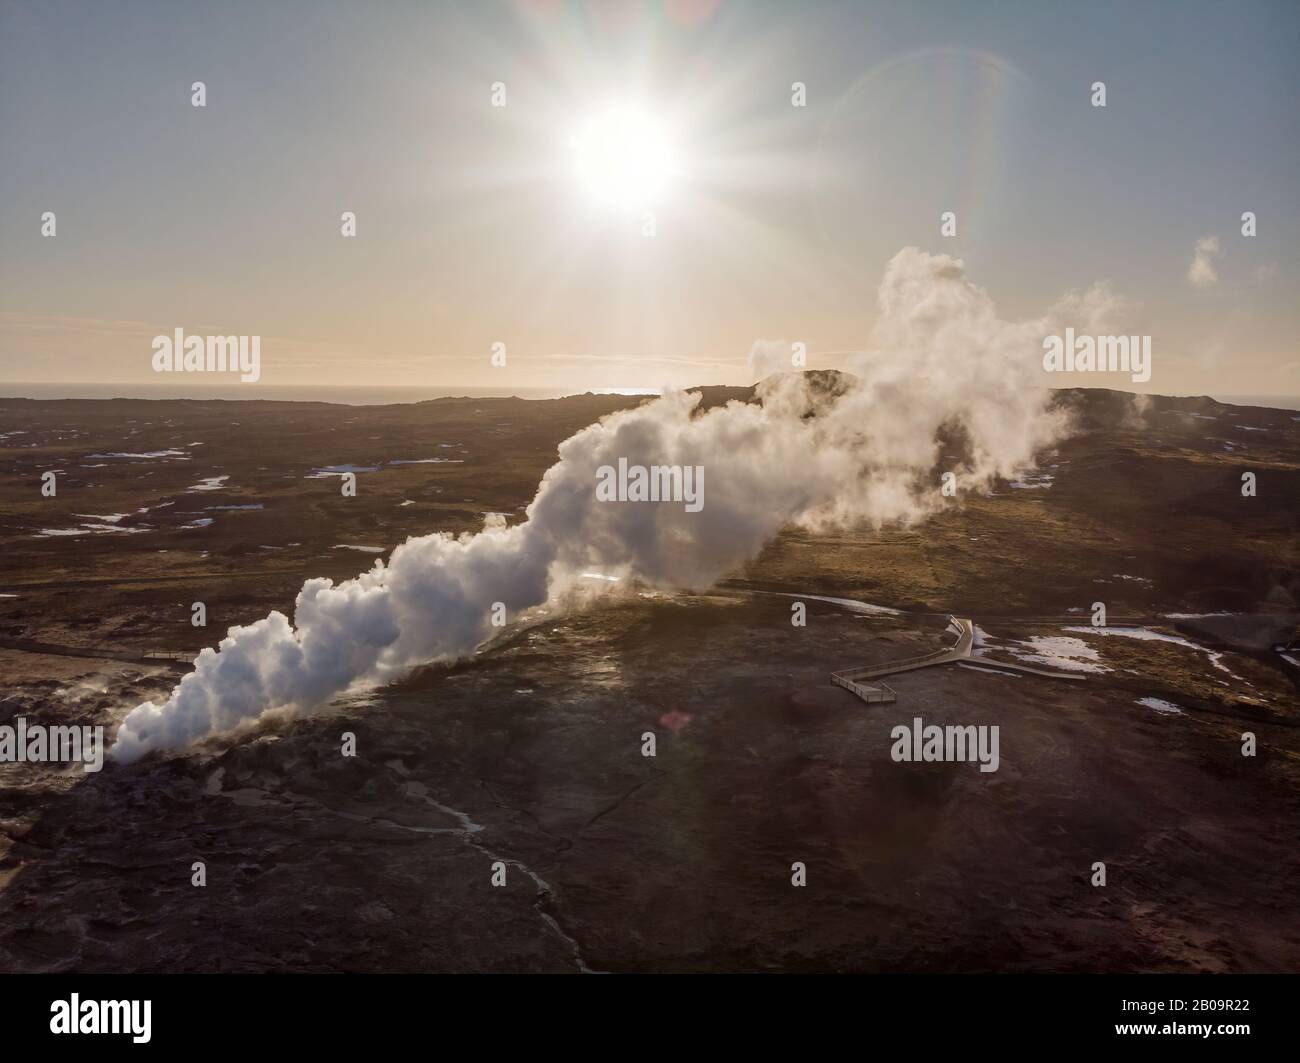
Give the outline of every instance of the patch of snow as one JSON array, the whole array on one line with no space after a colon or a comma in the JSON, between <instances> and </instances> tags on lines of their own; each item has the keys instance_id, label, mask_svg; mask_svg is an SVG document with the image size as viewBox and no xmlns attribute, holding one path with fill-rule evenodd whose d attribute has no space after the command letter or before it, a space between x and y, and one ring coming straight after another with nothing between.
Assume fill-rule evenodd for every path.
<instances>
[{"instance_id":1,"label":"patch of snow","mask_svg":"<svg viewBox=\"0 0 1300 1063\"><path fill-rule=\"evenodd\" d=\"M1061 636L1033 636L1019 644L1020 648L1008 646L1009 651L1018 658L1027 662L1044 664L1065 670L1103 673L1110 670L1101 664L1098 651L1079 639Z\"/></svg>"},{"instance_id":2,"label":"patch of snow","mask_svg":"<svg viewBox=\"0 0 1300 1063\"><path fill-rule=\"evenodd\" d=\"M79 536L89 534L105 534L110 533L133 534L142 533L153 529L146 527L123 527L113 523L86 522L76 528L68 529L41 529L35 537L60 537Z\"/></svg>"},{"instance_id":3,"label":"patch of snow","mask_svg":"<svg viewBox=\"0 0 1300 1063\"><path fill-rule=\"evenodd\" d=\"M1063 630L1098 635L1124 637L1147 641L1160 641L1172 643L1207 655L1214 666L1220 670L1232 674L1228 668L1221 663L1222 653L1211 650L1181 637L1154 631L1148 628L1124 627L1067 627Z\"/></svg>"},{"instance_id":4,"label":"patch of snow","mask_svg":"<svg viewBox=\"0 0 1300 1063\"><path fill-rule=\"evenodd\" d=\"M1154 697L1145 697L1138 700L1136 703L1152 709L1162 714L1181 715L1186 715L1184 710L1170 702Z\"/></svg>"},{"instance_id":5,"label":"patch of snow","mask_svg":"<svg viewBox=\"0 0 1300 1063\"><path fill-rule=\"evenodd\" d=\"M202 478L200 483L191 486L187 490L191 492L198 492L218 490L223 488L225 482L231 477L228 475Z\"/></svg>"},{"instance_id":6,"label":"patch of snow","mask_svg":"<svg viewBox=\"0 0 1300 1063\"><path fill-rule=\"evenodd\" d=\"M142 452L121 452L99 453L85 455L89 459L154 459L170 457L176 457L189 460L191 456L179 449L169 449L160 451Z\"/></svg>"},{"instance_id":7,"label":"patch of snow","mask_svg":"<svg viewBox=\"0 0 1300 1063\"><path fill-rule=\"evenodd\" d=\"M350 464L329 466L316 469L305 478L323 478L334 475L343 475L347 473L374 472L379 471L379 466L360 466Z\"/></svg>"}]
</instances>

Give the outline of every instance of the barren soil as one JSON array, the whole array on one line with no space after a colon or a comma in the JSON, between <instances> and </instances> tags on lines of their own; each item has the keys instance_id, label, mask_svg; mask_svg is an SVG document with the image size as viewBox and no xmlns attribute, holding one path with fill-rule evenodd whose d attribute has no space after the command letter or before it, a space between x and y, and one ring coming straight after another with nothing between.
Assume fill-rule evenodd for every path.
<instances>
[{"instance_id":1,"label":"barren soil","mask_svg":"<svg viewBox=\"0 0 1300 1063\"><path fill-rule=\"evenodd\" d=\"M343 698L320 712L97 774L47 765L0 765L0 970L1269 971L1300 970L1300 741L1295 640L1300 598L1300 420L1291 412L1158 397L1143 414L1117 392L1061 392L1079 427L1024 483L960 502L924 526L784 535L711 595L640 594L508 633L467 663L424 669L395 686ZM479 529L487 512L522 515L562 438L638 397L587 396L551 401L464 399L377 408L270 402L0 402L0 722L102 723L110 730L140 700L167 694L183 666L142 659L147 652L191 653L274 608L288 612L306 576L350 577L409 535ZM941 644L947 612L975 619L988 660L1010 660L1069 638L1087 681L1076 683L949 665L890 677L898 702L868 706L829 682L830 671L924 652ZM889 731L917 715L929 723L998 725L1001 765L894 763ZM343 499L330 465L361 468L357 498ZM819 594L902 609L876 616L806 596ZM794 629L785 593L806 597L808 626ZM1095 601L1106 602L1111 633L1086 630ZM57 497L41 497L41 473L59 469ZM706 389L706 402L748 397L747 389ZM192 602L207 604L208 627L190 626ZM340 757L342 732L356 733L358 756ZM193 862L207 864L207 887L191 886ZM1241 496L1241 474L1256 473L1257 496ZM807 886L791 886L792 863L806 864ZM1257 735L1257 756L1241 756L1244 731ZM506 863L506 886L491 885L493 862ZM641 755L646 732L655 734L657 756ZM1090 883L1099 860L1108 884Z\"/></svg>"}]
</instances>

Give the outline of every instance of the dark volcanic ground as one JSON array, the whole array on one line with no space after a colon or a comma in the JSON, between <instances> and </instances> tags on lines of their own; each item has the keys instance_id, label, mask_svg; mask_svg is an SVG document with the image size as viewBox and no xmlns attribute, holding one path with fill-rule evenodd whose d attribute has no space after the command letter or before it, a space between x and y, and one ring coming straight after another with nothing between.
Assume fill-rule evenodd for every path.
<instances>
[{"instance_id":1,"label":"dark volcanic ground","mask_svg":"<svg viewBox=\"0 0 1300 1063\"><path fill-rule=\"evenodd\" d=\"M511 632L475 659L182 755L89 775L42 766L0 765L0 970L1295 970L1300 967L1300 743L1295 666L1273 648L1294 638L1299 582L1300 424L1292 413L1159 398L1143 416L1115 392L1063 394L1080 412L1080 432L1043 461L1038 487L1004 485L917 529L783 536L717 596L639 596ZM143 698L165 694L179 674L156 664L28 652L31 641L131 656L152 650L198 650L233 624L286 608L307 575L352 576L373 558L336 544L391 547L411 533L478 528L486 511L520 513L561 439L601 414L641 400L612 396L540 402L476 399L391 407L199 402L0 402L0 594L0 721L113 723ZM945 666L891 677L898 703L868 706L828 682L831 670L910 655L941 644L944 611L975 618L994 657L1038 647L1052 665L1089 669L1082 684ZM889 730L919 714L927 723L998 724L1002 766L893 763ZM918 612L880 617L809 599L809 626L791 628L789 600L756 589L844 596ZM1148 636L1063 631L1099 600ZM342 500L335 477L307 478L314 468L361 465L359 497ZM64 469L56 500L38 494L45 469ZM41 537L92 523L143 529ZM209 628L189 626L192 601L208 603ZM1241 498L1241 471L1257 472L1259 496ZM357 734L358 757L339 756L343 731ZM1244 730L1258 735L1259 756L1240 756ZM193 861L207 863L207 887L189 885ZM792 862L807 864L807 887L790 885ZM1093 862L1107 863L1107 886L1089 885ZM507 862L506 887L490 885L494 860ZM658 756L641 756L644 732L655 732ZM173 450L164 458L90 457ZM380 464L448 456L463 463ZM187 490L224 475L216 491Z\"/></svg>"}]
</instances>

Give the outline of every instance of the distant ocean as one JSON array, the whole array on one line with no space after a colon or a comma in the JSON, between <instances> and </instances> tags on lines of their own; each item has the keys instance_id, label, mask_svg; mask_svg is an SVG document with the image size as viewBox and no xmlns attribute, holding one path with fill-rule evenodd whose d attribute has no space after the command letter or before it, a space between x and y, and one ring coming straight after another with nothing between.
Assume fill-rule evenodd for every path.
<instances>
[{"instance_id":1,"label":"distant ocean","mask_svg":"<svg viewBox=\"0 0 1300 1063\"><path fill-rule=\"evenodd\" d=\"M92 383L60 384L38 383L0 383L0 398L59 399L101 399L122 398L145 399L244 400L318 402L357 405L411 403L446 397L488 398L513 396L525 399L552 399L585 392L573 389L450 387L437 388L405 387L278 386L255 384L212 386L125 385ZM585 389L597 394L659 394L659 389L609 387Z\"/></svg>"},{"instance_id":2,"label":"distant ocean","mask_svg":"<svg viewBox=\"0 0 1300 1063\"><path fill-rule=\"evenodd\" d=\"M446 397L488 398L513 396L525 399L553 399L585 392L576 389L537 388L325 386L217 385L203 387L157 385L0 383L0 398L61 399L108 399L112 398L256 400L334 403L352 405L373 405L417 402ZM1228 404L1300 410L1300 396L1268 395L1214 395L1215 400ZM584 389L597 394L653 395L661 393L656 388L604 387Z\"/></svg>"},{"instance_id":3,"label":"distant ocean","mask_svg":"<svg viewBox=\"0 0 1300 1063\"><path fill-rule=\"evenodd\" d=\"M1280 409L1300 410L1300 396L1231 395L1212 396L1221 403L1248 406L1259 406Z\"/></svg>"}]
</instances>

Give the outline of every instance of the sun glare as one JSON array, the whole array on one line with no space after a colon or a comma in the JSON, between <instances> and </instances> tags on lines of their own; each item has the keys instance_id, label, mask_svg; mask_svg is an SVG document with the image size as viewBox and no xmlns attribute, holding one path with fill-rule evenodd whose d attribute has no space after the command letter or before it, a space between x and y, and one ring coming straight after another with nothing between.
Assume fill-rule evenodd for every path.
<instances>
[{"instance_id":1,"label":"sun glare","mask_svg":"<svg viewBox=\"0 0 1300 1063\"><path fill-rule=\"evenodd\" d=\"M645 112L634 108L616 107L604 111L589 120L574 139L577 174L589 195L601 204L624 207L640 207L655 201L663 195L673 171L673 160L670 142L664 126Z\"/></svg>"}]
</instances>

